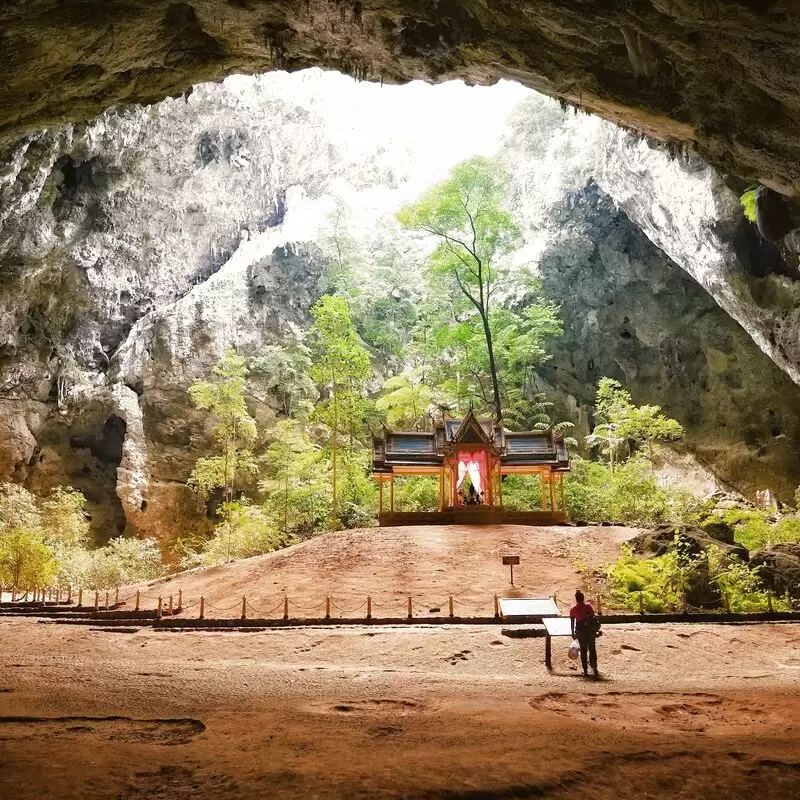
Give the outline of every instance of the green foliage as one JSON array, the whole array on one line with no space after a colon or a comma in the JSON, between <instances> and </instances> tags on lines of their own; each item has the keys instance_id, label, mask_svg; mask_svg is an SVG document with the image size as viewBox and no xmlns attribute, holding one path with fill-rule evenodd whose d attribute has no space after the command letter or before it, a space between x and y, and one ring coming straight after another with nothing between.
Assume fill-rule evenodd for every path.
<instances>
[{"instance_id":1,"label":"green foliage","mask_svg":"<svg viewBox=\"0 0 800 800\"><path fill-rule=\"evenodd\" d=\"M606 456L613 469L618 461L624 457L622 453L623 445L627 445L627 456L631 455L631 443L646 446L650 455L653 442L680 439L684 433L682 426L675 420L662 415L660 406L647 405L638 407L634 405L630 394L618 381L606 377L599 379L596 397L596 414L600 422L585 440L590 447L599 447L602 454Z\"/></svg>"},{"instance_id":2,"label":"green foliage","mask_svg":"<svg viewBox=\"0 0 800 800\"><path fill-rule=\"evenodd\" d=\"M756 186L752 186L747 189L740 197L739 199L745 218L754 224L757 220Z\"/></svg>"},{"instance_id":3,"label":"green foliage","mask_svg":"<svg viewBox=\"0 0 800 800\"><path fill-rule=\"evenodd\" d=\"M538 511L541 507L541 482L537 476L519 475L506 475L502 483L502 491L503 507L520 511Z\"/></svg>"},{"instance_id":4,"label":"green foliage","mask_svg":"<svg viewBox=\"0 0 800 800\"><path fill-rule=\"evenodd\" d=\"M582 520L604 520L639 525L652 525L664 522L680 522L695 504L695 498L687 492L672 487L659 485L651 464L646 457L638 455L613 470L600 462L577 461L572 464L572 471L565 478L567 504L571 518Z\"/></svg>"},{"instance_id":5,"label":"green foliage","mask_svg":"<svg viewBox=\"0 0 800 800\"><path fill-rule=\"evenodd\" d=\"M727 557L720 547L710 546L706 553L710 582L717 587L724 596L730 611L735 613L760 612L769 610L770 606L769 596L762 583L760 575L761 567L753 568L738 559ZM791 610L790 603L780 598L772 598L772 609L778 611Z\"/></svg>"},{"instance_id":6,"label":"green foliage","mask_svg":"<svg viewBox=\"0 0 800 800\"><path fill-rule=\"evenodd\" d=\"M77 550L63 564L59 576L60 582L92 589L104 589L145 580L151 580L163 575L165 571L158 542L151 538L140 539L133 537L118 537L110 540L106 546L93 551Z\"/></svg>"},{"instance_id":7,"label":"green foliage","mask_svg":"<svg viewBox=\"0 0 800 800\"><path fill-rule=\"evenodd\" d=\"M727 509L723 516L724 521L734 528L734 539L752 552L766 549L774 544L784 542L800 542L800 518L793 516L782 517L776 524L772 522L766 512L758 509L744 508Z\"/></svg>"},{"instance_id":8,"label":"green foliage","mask_svg":"<svg viewBox=\"0 0 800 800\"><path fill-rule=\"evenodd\" d=\"M635 610L639 609L640 593L645 613L657 613L681 609L683 605L683 591L688 583L689 564L682 560L677 551L672 551L664 555L648 559L636 558L629 547L623 547L621 557L608 571L608 585L611 591L612 602L614 606Z\"/></svg>"},{"instance_id":9,"label":"green foliage","mask_svg":"<svg viewBox=\"0 0 800 800\"><path fill-rule=\"evenodd\" d=\"M320 447L312 441L304 424L295 420L287 419L279 422L270 434L272 440L267 450L259 488L264 497L263 506L270 519L271 524L279 529L283 535L305 537L320 529L331 512L328 497L330 493L330 475Z\"/></svg>"},{"instance_id":10,"label":"green foliage","mask_svg":"<svg viewBox=\"0 0 800 800\"><path fill-rule=\"evenodd\" d=\"M331 515L333 528L341 521L346 525L357 517L351 505L357 493L354 489L358 477L352 472L357 459L358 440L363 430L367 408L365 385L372 372L369 355L359 341L350 314L349 306L345 298L327 295L320 298L311 310L315 325L313 330L315 346L312 376L320 388L327 388L329 397L317 406L316 416L327 424L331 431L331 447L332 469L336 473L339 458L344 461L344 486L341 510L338 503L339 475L331 484ZM336 446L339 434L343 430L346 435L342 449Z\"/></svg>"},{"instance_id":11,"label":"green foliage","mask_svg":"<svg viewBox=\"0 0 800 800\"><path fill-rule=\"evenodd\" d=\"M385 414L388 427L403 430L417 430L424 426L429 406L434 402L434 391L423 383L420 372L409 370L400 375L393 376L384 383L383 389L385 393L375 404L377 410Z\"/></svg>"},{"instance_id":12,"label":"green foliage","mask_svg":"<svg viewBox=\"0 0 800 800\"><path fill-rule=\"evenodd\" d=\"M439 507L439 481L438 477L420 476L404 476L395 478L394 501L395 511L406 512L414 512L437 511ZM384 504L388 499L384 497Z\"/></svg>"},{"instance_id":13,"label":"green foliage","mask_svg":"<svg viewBox=\"0 0 800 800\"><path fill-rule=\"evenodd\" d=\"M752 568L737 558L728 556L718 546L711 546L701 554L690 555L680 547L679 537L676 537L676 546L666 554L650 558L636 558L629 547L623 547L621 556L608 571L608 584L611 590L613 605L638 611L641 596L645 612L652 613L683 610L686 592L704 587L712 587L717 593L719 607L728 606L733 613L766 611L769 607L769 598L761 582L758 568ZM772 602L773 610L789 610L789 603L775 597Z\"/></svg>"},{"instance_id":14,"label":"green foliage","mask_svg":"<svg viewBox=\"0 0 800 800\"><path fill-rule=\"evenodd\" d=\"M213 432L220 452L212 456L199 458L188 482L203 496L207 497L214 488L224 489L226 499L231 500L239 487L242 476L256 472L257 465L250 449L257 437L256 423L247 409L245 401L245 381L247 369L245 360L230 347L223 357L212 369L211 379L194 383L189 389L190 396L199 409L210 411L219 420Z\"/></svg>"},{"instance_id":15,"label":"green foliage","mask_svg":"<svg viewBox=\"0 0 800 800\"><path fill-rule=\"evenodd\" d=\"M270 552L291 543L290 539L278 533L264 509L242 501L224 502L220 511L221 521L216 527L213 536L202 544L199 550L188 555L183 562L184 567L211 566Z\"/></svg>"},{"instance_id":16,"label":"green foliage","mask_svg":"<svg viewBox=\"0 0 800 800\"><path fill-rule=\"evenodd\" d=\"M430 257L429 268L431 277L452 300L454 316L460 317L468 307L477 312L488 360L492 402L496 419L501 419L502 410L490 321L493 295L501 284L507 270L504 262L516 249L520 236L516 223L503 207L508 185L508 175L498 162L482 157L475 157L456 166L451 172L450 178L434 187L416 203L402 208L397 217L404 227L437 237L439 243Z\"/></svg>"},{"instance_id":17,"label":"green foliage","mask_svg":"<svg viewBox=\"0 0 800 800\"><path fill-rule=\"evenodd\" d=\"M56 575L57 563L51 549L46 546L42 540L40 533L20 527L16 527L0 536L0 582L19 587L35 587L49 584Z\"/></svg>"},{"instance_id":18,"label":"green foliage","mask_svg":"<svg viewBox=\"0 0 800 800\"><path fill-rule=\"evenodd\" d=\"M42 531L41 513L32 494L22 486L11 483L2 483L0 487L0 535L12 532L17 529L22 529L37 533Z\"/></svg>"},{"instance_id":19,"label":"green foliage","mask_svg":"<svg viewBox=\"0 0 800 800\"><path fill-rule=\"evenodd\" d=\"M57 486L41 504L41 518L44 531L44 541L57 553L74 548L86 546L89 535L89 525L85 509L86 501L82 493L71 488Z\"/></svg>"},{"instance_id":20,"label":"green foliage","mask_svg":"<svg viewBox=\"0 0 800 800\"><path fill-rule=\"evenodd\" d=\"M319 396L310 374L312 364L311 351L305 342L306 334L290 322L285 331L280 345L275 344L265 346L257 357L250 360L250 374L263 385L267 392L279 399L283 413L288 417L297 416L307 416L311 411L313 401Z\"/></svg>"}]
</instances>

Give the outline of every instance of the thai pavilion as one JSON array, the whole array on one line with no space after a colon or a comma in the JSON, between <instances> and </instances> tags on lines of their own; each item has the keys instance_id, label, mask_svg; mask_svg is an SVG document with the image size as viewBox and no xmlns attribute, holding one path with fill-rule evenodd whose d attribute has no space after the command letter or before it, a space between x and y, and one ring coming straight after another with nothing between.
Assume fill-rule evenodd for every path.
<instances>
[{"instance_id":1,"label":"thai pavilion","mask_svg":"<svg viewBox=\"0 0 800 800\"><path fill-rule=\"evenodd\" d=\"M566 521L563 475L569 471L569 457L563 436L547 431L510 432L490 419L477 419L471 409L463 419L446 418L427 432L396 432L384 428L382 437L373 436L373 475L379 485L379 522L381 526L454 523L487 524L509 523L518 524L551 524ZM395 512L394 507L394 478L399 475L436 476L439 482L439 510L430 512ZM523 512L503 509L502 478L511 474L535 475L541 482L541 511ZM469 495L462 490L468 476L470 488Z\"/></svg>"}]
</instances>

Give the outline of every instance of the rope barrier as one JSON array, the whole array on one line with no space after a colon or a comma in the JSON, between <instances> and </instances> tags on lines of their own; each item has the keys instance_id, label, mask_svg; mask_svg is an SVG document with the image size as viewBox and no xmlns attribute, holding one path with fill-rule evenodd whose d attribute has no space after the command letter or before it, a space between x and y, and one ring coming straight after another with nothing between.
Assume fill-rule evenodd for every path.
<instances>
[{"instance_id":1,"label":"rope barrier","mask_svg":"<svg viewBox=\"0 0 800 800\"><path fill-rule=\"evenodd\" d=\"M363 608L367 605L366 599L361 605L354 609L350 610L345 609L341 607L332 600L331 601L331 605L338 610L345 614L350 614L355 613Z\"/></svg>"},{"instance_id":2,"label":"rope barrier","mask_svg":"<svg viewBox=\"0 0 800 800\"><path fill-rule=\"evenodd\" d=\"M247 607L256 613L264 616L265 618L279 610L283 608L284 604L283 599L279 604L272 609L265 611L258 608L248 601L247 602Z\"/></svg>"}]
</instances>

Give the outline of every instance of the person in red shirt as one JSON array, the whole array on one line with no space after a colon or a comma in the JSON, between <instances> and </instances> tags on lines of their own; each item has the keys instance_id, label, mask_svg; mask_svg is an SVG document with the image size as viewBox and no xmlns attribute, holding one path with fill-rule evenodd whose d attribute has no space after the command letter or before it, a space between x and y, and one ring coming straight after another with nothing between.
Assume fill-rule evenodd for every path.
<instances>
[{"instance_id":1,"label":"person in red shirt","mask_svg":"<svg viewBox=\"0 0 800 800\"><path fill-rule=\"evenodd\" d=\"M571 629L573 638L577 638L580 646L581 661L584 675L588 675L588 664L592 668L594 676L598 677L596 646L595 642L596 638L595 615L594 609L590 603L585 602L584 595L581 590L576 590L575 595L576 603L570 609L569 615L571 622Z\"/></svg>"}]
</instances>

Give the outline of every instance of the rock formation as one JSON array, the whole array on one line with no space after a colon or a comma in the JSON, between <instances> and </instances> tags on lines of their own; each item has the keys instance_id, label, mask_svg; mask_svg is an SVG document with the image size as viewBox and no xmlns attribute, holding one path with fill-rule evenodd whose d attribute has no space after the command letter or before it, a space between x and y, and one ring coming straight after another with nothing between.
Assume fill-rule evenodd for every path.
<instances>
[{"instance_id":1,"label":"rock formation","mask_svg":"<svg viewBox=\"0 0 800 800\"><path fill-rule=\"evenodd\" d=\"M40 491L67 482L86 493L99 539L121 531L151 533L166 541L204 529L205 510L184 483L208 436L207 420L192 409L186 390L232 343L249 355L291 323L306 327L337 218L373 262L390 247L412 260L427 247L400 231L391 214L432 180L403 141L351 142L355 118L330 121L336 102L331 83L348 79L311 73L198 86L191 95L148 108L122 107L84 125L59 125L23 138L0 164L0 473ZM743 222L735 194L697 159L671 160L668 152L592 119L564 115L555 104L536 99L513 129L505 154L515 176L511 202L524 227L525 259L538 265L546 288L564 304L567 334L541 379L559 390L564 403L585 423L595 380L605 373L626 380L638 402L658 402L687 426L691 450L726 481L749 493L769 484L786 499L800 480L797 452L800 355L788 331L794 323L792 267ZM263 399L252 402L255 415L268 426L276 411ZM373 93L358 112L363 122L375 113ZM439 168L461 157L453 143ZM144 71L132 85L149 86ZM243 19L254 13L239 3Z\"/></svg>"},{"instance_id":2,"label":"rock formation","mask_svg":"<svg viewBox=\"0 0 800 800\"><path fill-rule=\"evenodd\" d=\"M238 72L251 73L316 66L339 70L363 79L403 82L418 78L439 81L454 77L484 84L506 77L661 139L691 143L717 168L791 194L799 185L800 146L795 124L800 110L800 9L795 3L742 0L645 0L641 2L557 0L529 3L501 0L488 5L480 1L394 2L390 0L306 0L299 2L240 0L152 0L146 4L117 0L93 3L82 0L10 0L0 8L0 55L4 78L0 93L0 138L9 141L58 122L87 120L115 103L149 103L190 90L192 85Z\"/></svg>"}]
</instances>

